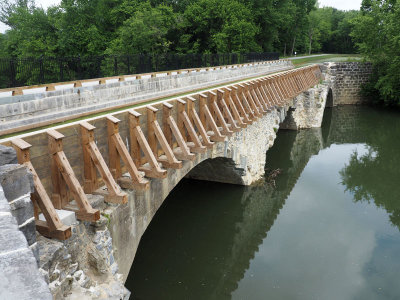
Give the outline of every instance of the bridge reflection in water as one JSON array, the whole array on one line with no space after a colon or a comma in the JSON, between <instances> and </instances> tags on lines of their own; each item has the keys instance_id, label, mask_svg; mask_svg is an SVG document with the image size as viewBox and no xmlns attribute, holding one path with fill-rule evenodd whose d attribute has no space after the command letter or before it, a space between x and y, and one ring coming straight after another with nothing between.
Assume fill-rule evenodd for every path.
<instances>
[{"instance_id":1,"label":"bridge reflection in water","mask_svg":"<svg viewBox=\"0 0 400 300\"><path fill-rule=\"evenodd\" d=\"M292 189L311 156L318 153L321 148L321 136L320 129L296 132L290 131L278 136L272 149L268 151L266 166L272 169L281 168L283 173L275 179L275 183L260 182L255 186L247 187L192 180L183 180L171 193L150 224L141 241L133 264L126 285L133 293L132 299L230 299L232 293L243 276L263 240L272 226Z\"/></svg>"},{"instance_id":2,"label":"bridge reflection in water","mask_svg":"<svg viewBox=\"0 0 400 300\"><path fill-rule=\"evenodd\" d=\"M259 284L271 286L271 282L262 283L259 279L255 285L247 284L247 290L238 292L239 283L246 279L257 260L266 238L312 156L321 153L326 157L333 153L320 150L335 146L337 151L348 149L344 166L336 165L332 185L327 188L319 186L314 194L320 193L320 197L331 192L331 186L338 186L326 212L319 210L324 205L315 208L322 227L314 233L319 234L328 228L333 232L341 228L350 233L338 233L342 240L336 250L329 242L324 246L316 245L312 252L307 245L303 247L307 254L298 253L298 257L268 265L260 267L262 272L274 272L279 266L294 273L290 275L284 272L263 278L287 279L295 286L287 295L306 291L299 299L305 299L312 294L322 296L342 295L344 299L388 299L400 292L392 279L400 276L400 260L396 258L400 244L400 203L399 198L400 186L394 182L400 177L400 140L392 138L400 133L400 114L360 107L340 107L326 110L322 129L279 132L273 148L267 152L266 165L270 171L280 167L281 173L274 181L266 179L255 186L245 187L188 180L182 181L169 196L151 223L142 239L126 284L133 293L132 299L242 299L239 295L247 295L249 299L279 299L285 292L277 292L262 296L258 293L248 296L249 288L264 290ZM340 261L330 270L326 269L325 280L314 277L316 284L309 284L295 276L322 276L319 270L333 265L338 256ZM311 257L316 254L314 270L295 269L306 264L292 262ZM288 253L295 254L290 249L281 255L272 255L268 258L282 260ZM336 238L324 232L322 241ZM268 250L278 250L285 246L277 247L271 246L271 234ZM318 283L322 286L329 281L330 287L315 288ZM311 184L325 180L325 174ZM309 237L303 243L320 240ZM395 227L382 226L386 222L391 222ZM351 156L352 148L361 150ZM348 216L333 215L338 212L348 214ZM309 287L314 288L311 294L306 294ZM304 201L298 205L310 204ZM383 113L386 121L381 121ZM301 231L300 227L292 235ZM330 222L336 225L329 228ZM314 235L312 231L305 235ZM376 203L372 206L366 202ZM302 218L308 217L306 212Z\"/></svg>"}]
</instances>

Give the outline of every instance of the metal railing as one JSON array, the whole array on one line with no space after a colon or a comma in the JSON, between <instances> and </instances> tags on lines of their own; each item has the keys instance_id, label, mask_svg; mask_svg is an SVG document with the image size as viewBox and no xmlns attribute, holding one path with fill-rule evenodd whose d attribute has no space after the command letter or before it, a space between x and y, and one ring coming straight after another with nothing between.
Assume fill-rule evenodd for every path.
<instances>
[{"instance_id":1,"label":"metal railing","mask_svg":"<svg viewBox=\"0 0 400 300\"><path fill-rule=\"evenodd\" d=\"M92 57L65 57L61 58L51 57L29 58L0 58L0 88L8 88L41 84L115 76L122 75L146 73L182 69L246 63L279 59L279 53L237 53L215 54L182 54L166 53L164 54L145 54L123 55L108 55Z\"/></svg>"}]
</instances>

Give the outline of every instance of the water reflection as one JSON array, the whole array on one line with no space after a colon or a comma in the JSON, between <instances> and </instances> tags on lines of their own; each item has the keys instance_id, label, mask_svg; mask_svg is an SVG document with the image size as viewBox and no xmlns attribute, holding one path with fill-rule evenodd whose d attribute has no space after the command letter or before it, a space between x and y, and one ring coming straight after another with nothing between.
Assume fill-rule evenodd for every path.
<instances>
[{"instance_id":1,"label":"water reflection","mask_svg":"<svg viewBox=\"0 0 400 300\"><path fill-rule=\"evenodd\" d=\"M126 285L133 293L133 299L395 299L400 293L400 287L397 283L400 273L400 261L397 257L400 249L399 231L388 223L388 213L393 224L399 226L399 189L396 185L399 169L398 141L392 141L400 134L399 115L384 112L386 121L382 123L382 112L366 108L348 108L327 111L329 118L325 118L325 126L320 130L288 131L280 132L273 148L268 152L266 165L269 170L282 169L273 186L262 182L251 188L205 182L184 180L170 195L153 220L142 239Z\"/></svg>"}]
</instances>

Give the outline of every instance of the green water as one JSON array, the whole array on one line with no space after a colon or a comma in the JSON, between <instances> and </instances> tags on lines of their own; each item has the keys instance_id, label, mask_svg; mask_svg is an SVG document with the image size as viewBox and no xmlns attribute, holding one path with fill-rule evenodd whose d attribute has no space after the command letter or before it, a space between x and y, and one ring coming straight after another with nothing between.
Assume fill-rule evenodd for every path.
<instances>
[{"instance_id":1,"label":"green water","mask_svg":"<svg viewBox=\"0 0 400 300\"><path fill-rule=\"evenodd\" d=\"M183 180L170 195L154 218L142 239L126 285L133 293L131 299L361 299L400 299L400 113L364 107L344 107L325 110L323 129L294 131L279 131L274 147L268 151L266 158L267 174L279 168L281 172L276 178L268 177L252 188L206 182Z\"/></svg>"}]
</instances>

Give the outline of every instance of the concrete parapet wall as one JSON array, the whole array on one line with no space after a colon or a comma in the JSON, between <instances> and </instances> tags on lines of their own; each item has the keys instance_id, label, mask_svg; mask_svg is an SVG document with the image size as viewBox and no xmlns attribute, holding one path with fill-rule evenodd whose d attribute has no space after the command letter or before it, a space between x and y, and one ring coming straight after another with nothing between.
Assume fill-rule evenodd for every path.
<instances>
[{"instance_id":1,"label":"concrete parapet wall","mask_svg":"<svg viewBox=\"0 0 400 300\"><path fill-rule=\"evenodd\" d=\"M58 121L63 121L70 118L86 115L115 107L121 107L141 103L141 102L213 86L257 76L261 76L270 73L289 69L293 67L292 63L286 60L249 64L240 67L236 66L214 70L212 68L195 72L188 72L181 74L175 74L151 77L136 79L102 84L95 82L89 86L85 86L77 88L71 87L65 89L17 96L0 97L0 135L12 132L18 128L21 130L31 128L35 123L40 126Z\"/></svg>"},{"instance_id":2,"label":"concrete parapet wall","mask_svg":"<svg viewBox=\"0 0 400 300\"><path fill-rule=\"evenodd\" d=\"M321 67L322 71L326 74L333 92L333 106L340 105L347 105L362 104L365 100L361 97L360 92L362 84L367 83L372 72L372 63L354 62L331 62L322 64Z\"/></svg>"}]
</instances>

